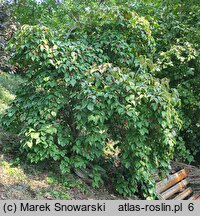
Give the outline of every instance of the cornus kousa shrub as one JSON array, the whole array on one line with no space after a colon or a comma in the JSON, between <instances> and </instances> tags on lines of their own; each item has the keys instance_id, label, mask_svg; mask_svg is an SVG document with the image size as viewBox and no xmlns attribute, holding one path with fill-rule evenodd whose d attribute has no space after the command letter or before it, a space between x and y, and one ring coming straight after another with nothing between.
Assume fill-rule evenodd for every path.
<instances>
[{"instance_id":1,"label":"cornus kousa shrub","mask_svg":"<svg viewBox=\"0 0 200 216\"><path fill-rule=\"evenodd\" d=\"M125 37L125 30L120 40L114 37L112 41L105 42L107 33L103 34L105 26L90 35L90 31L86 30L83 37L79 36L77 41L72 37L65 41L59 39L54 32L42 26L24 26L14 37L10 47L14 49L13 64L17 64L25 70L25 81L18 92L17 96L3 117L2 122L5 127L14 129L21 137L21 148L32 162L36 162L48 159L60 162L60 168L63 173L69 172L71 167L78 168L90 167L94 186L98 187L103 181L102 170L109 170L105 162L109 158L104 154L109 140L115 143L117 162L113 164L114 173L110 176L107 171L107 175L112 181L119 194L128 195L142 191L145 197L154 195L154 181L151 174L157 169L161 172L169 170L169 162L172 157L175 143L175 133L179 128L181 123L175 109L179 102L177 92L169 88L167 79L161 80L154 78L150 71L153 66L147 52L144 48L139 55L144 40L140 40L132 32L133 38L138 41L138 49L133 47L129 50L128 45L133 43ZM126 13L122 19L127 32L131 27L141 31L146 32L144 25L130 25L131 18L125 18ZM126 53L130 61L126 62L118 61ZM121 44L119 49L113 50L116 43L115 39ZM147 35L151 36L149 31L145 36L147 44L151 45ZM111 160L113 155L109 155Z\"/></svg>"},{"instance_id":2,"label":"cornus kousa shrub","mask_svg":"<svg viewBox=\"0 0 200 216\"><path fill-rule=\"evenodd\" d=\"M160 80L147 73L137 74L126 68L113 67L112 64L104 64L90 70L86 73L85 82L83 82L79 97L88 99L89 103L84 100L80 100L76 107L78 113L76 117L81 126L81 130L86 132L79 138L83 141L81 145L86 149L91 149L92 145L92 152L97 152L98 147L101 151L106 144L106 138L114 141L115 145L119 152L118 156L120 161L117 167L118 171L114 174L113 183L116 187L116 190L120 193L129 195L138 191L136 185L140 185L143 192L146 196L152 195L154 183L151 172L157 169L161 171L169 169L169 160L172 156L175 143L175 132L181 124L174 107L177 103L177 92L174 90L170 93L167 80Z\"/></svg>"}]
</instances>

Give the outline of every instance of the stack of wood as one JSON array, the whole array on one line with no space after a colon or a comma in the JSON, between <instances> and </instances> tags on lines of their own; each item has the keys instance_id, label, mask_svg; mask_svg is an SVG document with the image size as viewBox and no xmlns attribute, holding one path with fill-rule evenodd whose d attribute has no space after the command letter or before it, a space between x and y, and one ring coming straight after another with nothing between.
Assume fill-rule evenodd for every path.
<instances>
[{"instance_id":1,"label":"stack of wood","mask_svg":"<svg viewBox=\"0 0 200 216\"><path fill-rule=\"evenodd\" d=\"M184 168L187 170L189 170L189 175L188 173L187 180L189 181L192 188L194 192L200 194L200 167L189 164L187 164L179 162L172 161L171 164L171 166L172 170L177 171Z\"/></svg>"},{"instance_id":2,"label":"stack of wood","mask_svg":"<svg viewBox=\"0 0 200 216\"><path fill-rule=\"evenodd\" d=\"M187 179L186 181L186 177L188 177L189 171L185 168L173 174L168 178L167 178L162 181L158 182L156 185L156 191L158 195L161 200L165 200L169 199L178 200L188 199L193 200L200 200L200 194L193 194L193 191L191 187L187 187L189 183Z\"/></svg>"}]
</instances>

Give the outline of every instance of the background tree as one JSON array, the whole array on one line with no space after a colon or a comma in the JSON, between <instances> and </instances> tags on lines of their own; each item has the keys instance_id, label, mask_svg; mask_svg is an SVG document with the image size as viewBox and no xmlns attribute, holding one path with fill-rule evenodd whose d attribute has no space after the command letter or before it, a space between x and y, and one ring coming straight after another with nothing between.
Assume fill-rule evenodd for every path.
<instances>
[{"instance_id":1,"label":"background tree","mask_svg":"<svg viewBox=\"0 0 200 216\"><path fill-rule=\"evenodd\" d=\"M137 5L140 13L144 14L146 18L150 21L154 29L152 32L156 42L156 51L155 60L160 66L157 76L161 78L166 77L170 79L170 86L177 89L180 95L182 107L179 110L181 117L183 120L183 126L179 138L180 146L176 151L176 155L181 156L183 160L187 160L191 162L193 159L192 154L199 163L200 144L199 146L200 119L199 116L200 106L199 102L200 94L200 89L199 60L200 62L199 53L199 46L200 42L198 37L200 28L199 23L200 18L199 13L200 8L199 6L199 2L195 0L190 1L186 0L180 1L141 1L141 3Z\"/></svg>"}]
</instances>

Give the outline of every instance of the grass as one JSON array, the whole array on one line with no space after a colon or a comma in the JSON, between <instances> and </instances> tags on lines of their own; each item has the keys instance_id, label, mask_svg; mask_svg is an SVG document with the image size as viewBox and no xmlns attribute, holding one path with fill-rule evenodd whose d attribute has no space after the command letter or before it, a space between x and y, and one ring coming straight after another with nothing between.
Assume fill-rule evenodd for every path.
<instances>
[{"instance_id":1,"label":"grass","mask_svg":"<svg viewBox=\"0 0 200 216\"><path fill-rule=\"evenodd\" d=\"M17 166L12 163L12 160L8 161L4 160L0 160L0 171L1 169L0 183L3 184L8 192L10 191L9 198L13 198L14 197L18 199L22 199L26 198L31 199L63 199L68 200L72 198L68 192L70 185L65 185L60 183L60 179L56 177L51 177L51 174L48 173L41 170L37 170L36 166L21 163ZM48 180L51 178L51 181Z\"/></svg>"}]
</instances>

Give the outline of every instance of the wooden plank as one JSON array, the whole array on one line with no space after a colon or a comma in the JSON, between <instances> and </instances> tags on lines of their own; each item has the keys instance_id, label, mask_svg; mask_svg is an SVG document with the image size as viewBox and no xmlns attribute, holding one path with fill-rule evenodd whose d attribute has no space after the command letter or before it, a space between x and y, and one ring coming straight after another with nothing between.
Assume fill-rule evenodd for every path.
<instances>
[{"instance_id":1,"label":"wooden plank","mask_svg":"<svg viewBox=\"0 0 200 216\"><path fill-rule=\"evenodd\" d=\"M172 187L170 188L166 191L161 194L160 193L161 198L165 200L169 198L176 193L183 189L188 183L186 180L183 180L179 183L178 183Z\"/></svg>"},{"instance_id":2,"label":"wooden plank","mask_svg":"<svg viewBox=\"0 0 200 216\"><path fill-rule=\"evenodd\" d=\"M173 200L182 200L188 196L193 192L191 187L190 187L186 189L174 198Z\"/></svg>"},{"instance_id":3,"label":"wooden plank","mask_svg":"<svg viewBox=\"0 0 200 216\"><path fill-rule=\"evenodd\" d=\"M198 198L196 198L196 200L200 200L200 194Z\"/></svg>"},{"instance_id":4,"label":"wooden plank","mask_svg":"<svg viewBox=\"0 0 200 216\"><path fill-rule=\"evenodd\" d=\"M186 178L189 172L188 170L184 169L183 169L178 172L172 175L167 179L165 179L162 181L156 184L156 192L159 194L171 187L185 178Z\"/></svg>"},{"instance_id":5,"label":"wooden plank","mask_svg":"<svg viewBox=\"0 0 200 216\"><path fill-rule=\"evenodd\" d=\"M188 199L190 200L196 200L199 196L199 194L197 194L193 195L193 196Z\"/></svg>"}]
</instances>

